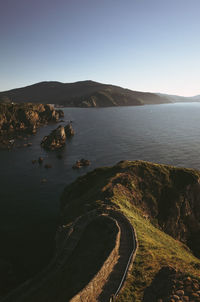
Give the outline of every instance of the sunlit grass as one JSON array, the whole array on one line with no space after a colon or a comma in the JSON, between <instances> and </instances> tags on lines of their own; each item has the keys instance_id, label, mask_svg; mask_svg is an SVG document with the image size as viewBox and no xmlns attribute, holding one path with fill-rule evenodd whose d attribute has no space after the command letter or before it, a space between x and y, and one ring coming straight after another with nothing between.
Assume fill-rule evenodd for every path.
<instances>
[{"instance_id":1,"label":"sunlit grass","mask_svg":"<svg viewBox=\"0 0 200 302\"><path fill-rule=\"evenodd\" d=\"M195 257L185 245L155 227L145 218L143 216L142 212L132 205L130 203L120 192L116 192L112 200L130 221L136 232L139 245L136 257L124 287L118 298L118 301L123 302L127 302L132 301L141 302L145 288L150 285L153 278L162 266L169 265L181 271L197 278L200 278L200 270L195 268L195 263L200 265L200 261Z\"/></svg>"}]
</instances>

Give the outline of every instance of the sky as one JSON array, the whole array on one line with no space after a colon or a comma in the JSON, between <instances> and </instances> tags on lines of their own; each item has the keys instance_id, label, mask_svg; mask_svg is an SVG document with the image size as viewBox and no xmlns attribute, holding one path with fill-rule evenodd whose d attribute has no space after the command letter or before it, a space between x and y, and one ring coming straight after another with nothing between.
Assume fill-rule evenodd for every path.
<instances>
[{"instance_id":1,"label":"sky","mask_svg":"<svg viewBox=\"0 0 200 302\"><path fill-rule=\"evenodd\" d=\"M0 0L0 91L21 87L43 81L51 81L72 82L86 80L91 80L99 82L112 84L140 91L158 92L188 96L200 94L200 87L199 83L200 75L200 0L195 0Z\"/></svg>"}]
</instances>

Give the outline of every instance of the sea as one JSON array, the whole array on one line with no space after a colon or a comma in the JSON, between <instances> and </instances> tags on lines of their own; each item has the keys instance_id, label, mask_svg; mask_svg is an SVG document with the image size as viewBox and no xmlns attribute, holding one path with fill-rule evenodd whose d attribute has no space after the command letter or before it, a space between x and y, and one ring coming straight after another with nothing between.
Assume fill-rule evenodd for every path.
<instances>
[{"instance_id":1,"label":"sea","mask_svg":"<svg viewBox=\"0 0 200 302\"><path fill-rule=\"evenodd\" d=\"M66 142L65 148L61 151L47 152L42 149L40 145L42 138L59 125L50 124L39 129L36 135L29 138L28 142L32 143L31 147L13 149L9 151L5 150L0 150L0 237L1 241L0 258L10 263L15 274L22 281L32 276L48 264L55 250L55 231L59 220L60 206L60 196L66 185L72 182L77 178L98 167L113 165L122 160L142 160L191 168L200 169L200 103L177 103L173 104L151 105L132 107L88 108L63 108L65 115L63 125L71 120L76 135ZM72 169L73 164L82 157L91 161L91 165L77 170ZM42 156L45 160L43 165L32 164L32 160L37 159ZM45 169L44 164L50 164L53 168ZM61 160L56 156L62 155ZM46 182L41 181L46 178Z\"/></svg>"}]
</instances>

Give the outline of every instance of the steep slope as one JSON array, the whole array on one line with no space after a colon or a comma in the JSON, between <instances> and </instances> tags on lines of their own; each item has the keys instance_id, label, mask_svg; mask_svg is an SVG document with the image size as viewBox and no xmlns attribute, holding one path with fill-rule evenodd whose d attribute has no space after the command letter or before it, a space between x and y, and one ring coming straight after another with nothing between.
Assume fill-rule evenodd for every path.
<instances>
[{"instance_id":1,"label":"steep slope","mask_svg":"<svg viewBox=\"0 0 200 302\"><path fill-rule=\"evenodd\" d=\"M105 288L118 260L124 259L127 250L131 248L128 244L131 240L130 236L125 241L128 224L135 230L139 244L133 265L129 267L129 272L116 301L121 302L143 302L171 301L167 299L155 299L155 297L162 297L163 292L157 294L167 280L171 284L176 278L178 283L183 281L179 278L184 278L186 287L189 281L196 286L197 293L191 292L191 296L199 297L198 290L200 283L200 261L191 251L185 243L189 245L195 254L200 258L199 244L200 230L199 226L200 222L199 184L200 172L194 170L156 164L140 161L123 161L112 167L99 168L79 178L74 182L66 187L61 198L61 219L56 239L57 252L50 266L32 281L27 282L12 294L1 301L6 302L42 302L46 301L51 302L80 301L80 296L85 297L82 301L95 301L106 302L110 300ZM110 281L109 289L113 286L120 283L122 274L117 274ZM163 274L163 266L169 267L168 272ZM162 286L157 281L162 274ZM91 292L94 298L86 299ZM172 281L164 278L174 278ZM95 254L97 258L100 262L95 260ZM84 270L79 269L84 266Z\"/></svg>"},{"instance_id":2,"label":"steep slope","mask_svg":"<svg viewBox=\"0 0 200 302\"><path fill-rule=\"evenodd\" d=\"M188 244L196 255L200 257L199 243L200 231L200 217L199 186L200 172L193 170L154 164L140 161L130 162L126 161L120 163L113 167L97 169L83 177L81 177L75 182L66 188L62 198L62 223L69 223L82 213L95 209L107 207L111 207L119 210L125 214L135 228L138 238L139 246L136 258L132 270L129 274L123 290L121 291L117 301L142 301L145 289L150 285L155 275L164 266L168 265L173 267L185 275L195 276L195 278L200 278L200 260L194 257L187 246L184 243Z\"/></svg>"},{"instance_id":3,"label":"steep slope","mask_svg":"<svg viewBox=\"0 0 200 302\"><path fill-rule=\"evenodd\" d=\"M171 101L167 98L153 93L138 92L112 85L103 84L91 81L83 81L79 82L71 83L49 82L43 82L25 87L2 92L0 92L0 101L9 102L27 102L48 103L66 106L67 107L98 107L121 106L125 106L149 104L155 104L168 103Z\"/></svg>"}]
</instances>

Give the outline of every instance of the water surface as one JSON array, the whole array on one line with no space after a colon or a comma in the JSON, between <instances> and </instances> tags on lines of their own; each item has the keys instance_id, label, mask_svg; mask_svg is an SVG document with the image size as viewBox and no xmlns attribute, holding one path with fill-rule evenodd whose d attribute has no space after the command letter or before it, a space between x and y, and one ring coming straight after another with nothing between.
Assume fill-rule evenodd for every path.
<instances>
[{"instance_id":1,"label":"water surface","mask_svg":"<svg viewBox=\"0 0 200 302\"><path fill-rule=\"evenodd\" d=\"M7 259L13 263L15 271L25 278L39 269L48 262L52 254L54 245L54 236L59 210L59 197L65 185L71 182L81 175L97 167L111 165L125 159L132 160L140 159L155 162L200 169L200 104L196 103L188 104L176 104L154 105L136 107L119 107L95 109L65 108L65 121L72 120L76 134L67 144L62 152L63 158L58 160L55 152L46 152L40 148L40 140L58 125L53 124L40 128L36 136L31 137L29 141L33 143L32 147L7 151L0 151L0 204L1 208L0 217L0 229L1 243L0 258ZM91 166L77 171L72 169L73 163L82 157L91 160ZM33 165L31 161L41 156L45 157L45 163L52 163L52 169L46 170L43 166ZM43 178L47 178L47 183L40 183Z\"/></svg>"}]
</instances>

